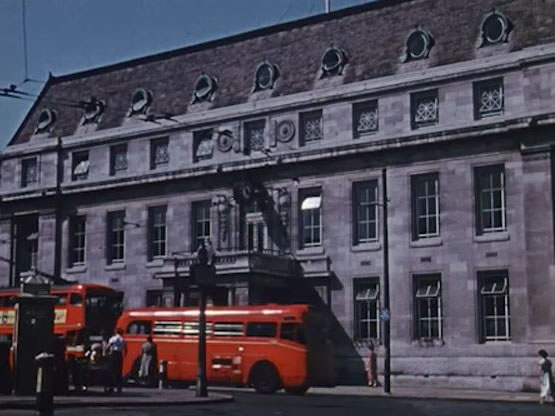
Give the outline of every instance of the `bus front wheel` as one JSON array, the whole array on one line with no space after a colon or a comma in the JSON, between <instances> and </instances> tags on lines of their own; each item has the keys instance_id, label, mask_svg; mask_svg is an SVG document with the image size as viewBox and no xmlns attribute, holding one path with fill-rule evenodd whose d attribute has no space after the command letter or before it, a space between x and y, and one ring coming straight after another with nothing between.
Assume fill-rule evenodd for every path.
<instances>
[{"instance_id":1,"label":"bus front wheel","mask_svg":"<svg viewBox=\"0 0 555 416\"><path fill-rule=\"evenodd\" d=\"M279 376L274 366L268 362L261 362L257 363L251 371L250 380L250 384L254 385L254 388L257 393L270 394L275 393L279 389L280 385L280 381Z\"/></svg>"},{"instance_id":2,"label":"bus front wheel","mask_svg":"<svg viewBox=\"0 0 555 416\"><path fill-rule=\"evenodd\" d=\"M286 388L284 389L287 394L301 396L305 394L309 388L308 386L298 386L300 387L296 387Z\"/></svg>"}]
</instances>

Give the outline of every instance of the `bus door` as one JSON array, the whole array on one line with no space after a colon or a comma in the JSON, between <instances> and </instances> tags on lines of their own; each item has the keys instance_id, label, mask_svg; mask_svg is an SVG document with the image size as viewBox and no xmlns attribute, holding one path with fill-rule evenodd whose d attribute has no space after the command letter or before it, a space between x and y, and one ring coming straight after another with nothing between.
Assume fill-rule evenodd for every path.
<instances>
[{"instance_id":1,"label":"bus door","mask_svg":"<svg viewBox=\"0 0 555 416\"><path fill-rule=\"evenodd\" d=\"M211 336L208 340L207 344L208 346L207 350L208 366L209 370L208 379L218 383L224 383L241 384L243 371L243 354L244 348L241 341L244 339L244 325L240 322L215 322L212 326Z\"/></svg>"}]
</instances>

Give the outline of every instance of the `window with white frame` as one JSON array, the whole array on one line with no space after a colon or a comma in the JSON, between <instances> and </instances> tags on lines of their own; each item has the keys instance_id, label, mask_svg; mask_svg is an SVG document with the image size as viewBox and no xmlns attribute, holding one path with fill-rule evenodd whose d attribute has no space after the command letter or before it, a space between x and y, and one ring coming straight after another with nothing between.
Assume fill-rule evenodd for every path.
<instances>
[{"instance_id":1,"label":"window with white frame","mask_svg":"<svg viewBox=\"0 0 555 416\"><path fill-rule=\"evenodd\" d=\"M435 275L418 275L414 276L415 331L415 339L442 339L443 335L442 330L442 322L441 277L439 274Z\"/></svg>"},{"instance_id":2,"label":"window with white frame","mask_svg":"<svg viewBox=\"0 0 555 416\"><path fill-rule=\"evenodd\" d=\"M201 244L210 238L211 230L211 218L210 213L211 201L207 200L205 201L197 201L192 203L192 217L193 219L192 224L193 228L192 237L192 245L191 250L195 252Z\"/></svg>"},{"instance_id":3,"label":"window with white frame","mask_svg":"<svg viewBox=\"0 0 555 416\"><path fill-rule=\"evenodd\" d=\"M148 211L149 231L149 259L164 257L166 254L166 247L167 243L166 241L167 233L166 218L167 206L159 206L157 207L150 207Z\"/></svg>"},{"instance_id":4,"label":"window with white frame","mask_svg":"<svg viewBox=\"0 0 555 416\"><path fill-rule=\"evenodd\" d=\"M245 135L245 149L247 153L255 151L260 151L264 150L265 146L265 120L256 120L249 122L245 123L244 129Z\"/></svg>"},{"instance_id":5,"label":"window with white frame","mask_svg":"<svg viewBox=\"0 0 555 416\"><path fill-rule=\"evenodd\" d=\"M169 144L168 138L161 138L159 139L155 139L151 141L151 169L156 169L165 166L169 164L170 157L168 148Z\"/></svg>"},{"instance_id":6,"label":"window with white frame","mask_svg":"<svg viewBox=\"0 0 555 416\"><path fill-rule=\"evenodd\" d=\"M379 124L378 111L378 105L377 100L372 100L367 102L357 103L353 105L353 129L354 137L357 138L367 134L375 133L378 129Z\"/></svg>"},{"instance_id":7,"label":"window with white frame","mask_svg":"<svg viewBox=\"0 0 555 416\"><path fill-rule=\"evenodd\" d=\"M108 264L124 262L125 257L125 211L117 211L113 212L109 212L107 216L107 260Z\"/></svg>"},{"instance_id":8,"label":"window with white frame","mask_svg":"<svg viewBox=\"0 0 555 416\"><path fill-rule=\"evenodd\" d=\"M85 264L86 254L86 216L82 215L74 216L69 219L69 233L70 231L69 240L69 266L72 267L76 265L80 265Z\"/></svg>"},{"instance_id":9,"label":"window with white frame","mask_svg":"<svg viewBox=\"0 0 555 416\"><path fill-rule=\"evenodd\" d=\"M363 340L379 342L380 336L380 300L379 279L375 278L361 278L353 280L354 298L354 340Z\"/></svg>"},{"instance_id":10,"label":"window with white frame","mask_svg":"<svg viewBox=\"0 0 555 416\"><path fill-rule=\"evenodd\" d=\"M322 140L323 138L323 118L321 110L318 110L300 114L300 130L301 145Z\"/></svg>"},{"instance_id":11,"label":"window with white frame","mask_svg":"<svg viewBox=\"0 0 555 416\"><path fill-rule=\"evenodd\" d=\"M110 175L116 175L119 173L127 171L128 167L127 152L127 144L119 144L121 145L110 146Z\"/></svg>"},{"instance_id":12,"label":"window with white frame","mask_svg":"<svg viewBox=\"0 0 555 416\"><path fill-rule=\"evenodd\" d=\"M377 180L361 182L353 183L353 205L354 245L377 240L378 228L378 187Z\"/></svg>"},{"instance_id":13,"label":"window with white frame","mask_svg":"<svg viewBox=\"0 0 555 416\"><path fill-rule=\"evenodd\" d=\"M299 244L301 249L309 247L321 246L322 242L321 206L321 191L318 189L313 189L309 190L302 190L299 194L300 210L299 233L300 239Z\"/></svg>"},{"instance_id":14,"label":"window with white frame","mask_svg":"<svg viewBox=\"0 0 555 416\"><path fill-rule=\"evenodd\" d=\"M412 128L415 129L439 123L439 101L437 89L421 92L411 94L411 120Z\"/></svg>"},{"instance_id":15,"label":"window with white frame","mask_svg":"<svg viewBox=\"0 0 555 416\"><path fill-rule=\"evenodd\" d=\"M510 340L510 318L509 295L509 284L507 271L496 271L478 272L480 308L481 336L483 342L494 341L506 341Z\"/></svg>"},{"instance_id":16,"label":"window with white frame","mask_svg":"<svg viewBox=\"0 0 555 416\"><path fill-rule=\"evenodd\" d=\"M21 186L26 187L30 185L38 183L38 161L36 157L31 158L23 159L21 163Z\"/></svg>"},{"instance_id":17,"label":"window with white frame","mask_svg":"<svg viewBox=\"0 0 555 416\"><path fill-rule=\"evenodd\" d=\"M417 175L411 177L412 210L413 240L424 238L436 237L440 235L440 216L439 175L436 173Z\"/></svg>"},{"instance_id":18,"label":"window with white frame","mask_svg":"<svg viewBox=\"0 0 555 416\"><path fill-rule=\"evenodd\" d=\"M477 82L473 84L475 119L479 119L502 114L504 109L504 88L503 77L489 80Z\"/></svg>"},{"instance_id":19,"label":"window with white frame","mask_svg":"<svg viewBox=\"0 0 555 416\"><path fill-rule=\"evenodd\" d=\"M504 165L493 165L491 166L478 167L474 169L475 179L475 189L476 221L477 235L488 233L506 231L507 227L506 218L506 189Z\"/></svg>"},{"instance_id":20,"label":"window with white frame","mask_svg":"<svg viewBox=\"0 0 555 416\"><path fill-rule=\"evenodd\" d=\"M72 155L72 181L83 180L88 178L89 169L90 165L89 158L89 151L81 151L79 152L74 152Z\"/></svg>"}]
</instances>

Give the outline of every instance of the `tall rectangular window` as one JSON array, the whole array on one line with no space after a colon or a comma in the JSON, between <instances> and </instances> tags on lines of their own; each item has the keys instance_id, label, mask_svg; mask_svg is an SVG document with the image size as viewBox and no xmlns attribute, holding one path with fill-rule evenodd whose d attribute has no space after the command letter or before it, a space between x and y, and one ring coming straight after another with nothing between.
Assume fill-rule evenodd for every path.
<instances>
[{"instance_id":1,"label":"tall rectangular window","mask_svg":"<svg viewBox=\"0 0 555 416\"><path fill-rule=\"evenodd\" d=\"M373 340L379 342L380 336L380 301L379 280L376 278L362 278L353 280L354 298L354 340Z\"/></svg>"},{"instance_id":2,"label":"tall rectangular window","mask_svg":"<svg viewBox=\"0 0 555 416\"><path fill-rule=\"evenodd\" d=\"M428 91L420 92L411 94L411 120L412 128L415 129L439 123L439 104L438 91L435 89Z\"/></svg>"},{"instance_id":3,"label":"tall rectangular window","mask_svg":"<svg viewBox=\"0 0 555 416\"><path fill-rule=\"evenodd\" d=\"M151 160L151 169L155 169L163 167L169 164L170 157L168 148L169 144L169 138L151 139L151 154L150 152Z\"/></svg>"},{"instance_id":4,"label":"tall rectangular window","mask_svg":"<svg viewBox=\"0 0 555 416\"><path fill-rule=\"evenodd\" d=\"M379 124L378 120L378 104L376 99L368 102L357 103L353 105L353 133L355 138L357 138L368 134L375 133L378 129Z\"/></svg>"},{"instance_id":5,"label":"tall rectangular window","mask_svg":"<svg viewBox=\"0 0 555 416\"><path fill-rule=\"evenodd\" d=\"M323 138L323 121L322 110L313 111L300 114L300 130L301 145L322 140Z\"/></svg>"},{"instance_id":6,"label":"tall rectangular window","mask_svg":"<svg viewBox=\"0 0 555 416\"><path fill-rule=\"evenodd\" d=\"M412 213L412 228L413 240L424 238L436 237L440 235L440 206L439 183L439 176L436 172L431 174L417 175L411 177Z\"/></svg>"},{"instance_id":7,"label":"tall rectangular window","mask_svg":"<svg viewBox=\"0 0 555 416\"><path fill-rule=\"evenodd\" d=\"M506 190L504 165L494 165L492 166L478 167L474 169L475 191L476 221L477 233L478 235L495 232L506 231L507 227L506 220Z\"/></svg>"},{"instance_id":8,"label":"tall rectangular window","mask_svg":"<svg viewBox=\"0 0 555 416\"><path fill-rule=\"evenodd\" d=\"M80 151L72 153L72 181L84 180L88 178L89 168L90 164L89 159L89 151Z\"/></svg>"},{"instance_id":9,"label":"tall rectangular window","mask_svg":"<svg viewBox=\"0 0 555 416\"><path fill-rule=\"evenodd\" d=\"M354 244L358 244L377 240L378 216L378 189L377 180L371 181L361 182L353 184L353 208Z\"/></svg>"},{"instance_id":10,"label":"tall rectangular window","mask_svg":"<svg viewBox=\"0 0 555 416\"><path fill-rule=\"evenodd\" d=\"M244 135L245 145L245 150L247 154L253 151L260 151L264 150L265 146L265 120L258 120L245 123L244 127L245 137Z\"/></svg>"},{"instance_id":11,"label":"tall rectangular window","mask_svg":"<svg viewBox=\"0 0 555 416\"><path fill-rule=\"evenodd\" d=\"M414 276L414 294L415 316L415 339L441 339L443 335L442 330L442 321L441 276L435 275L418 275Z\"/></svg>"},{"instance_id":12,"label":"tall rectangular window","mask_svg":"<svg viewBox=\"0 0 555 416\"><path fill-rule=\"evenodd\" d=\"M36 157L31 158L23 159L21 163L21 186L26 187L30 185L38 183L38 161Z\"/></svg>"},{"instance_id":13,"label":"tall rectangular window","mask_svg":"<svg viewBox=\"0 0 555 416\"><path fill-rule=\"evenodd\" d=\"M69 266L72 267L72 266L85 264L86 254L86 216L76 216L70 217L69 222Z\"/></svg>"},{"instance_id":14,"label":"tall rectangular window","mask_svg":"<svg viewBox=\"0 0 555 416\"><path fill-rule=\"evenodd\" d=\"M124 262L125 257L125 211L117 211L113 212L109 212L107 216L107 260L108 264Z\"/></svg>"},{"instance_id":15,"label":"tall rectangular window","mask_svg":"<svg viewBox=\"0 0 555 416\"><path fill-rule=\"evenodd\" d=\"M149 231L149 259L164 257L166 254L166 236L167 232L166 223L166 218L167 206L159 206L157 207L150 207L148 211Z\"/></svg>"},{"instance_id":16,"label":"tall rectangular window","mask_svg":"<svg viewBox=\"0 0 555 416\"><path fill-rule=\"evenodd\" d=\"M211 218L210 213L211 201L207 200L208 201L202 201L194 202L192 206L192 225L193 229L192 236L192 251L195 251L200 246L201 242L205 241L210 238L211 230Z\"/></svg>"},{"instance_id":17,"label":"tall rectangular window","mask_svg":"<svg viewBox=\"0 0 555 416\"><path fill-rule=\"evenodd\" d=\"M123 172L127 171L128 167L127 152L127 144L119 144L121 145L110 146L110 175L116 175Z\"/></svg>"},{"instance_id":18,"label":"tall rectangular window","mask_svg":"<svg viewBox=\"0 0 555 416\"><path fill-rule=\"evenodd\" d=\"M321 206L321 193L320 189L308 189L299 191L299 213L299 223L300 249L310 247L321 246L322 242Z\"/></svg>"},{"instance_id":19,"label":"tall rectangular window","mask_svg":"<svg viewBox=\"0 0 555 416\"><path fill-rule=\"evenodd\" d=\"M474 102L474 111L476 120L497 115L502 114L504 110L504 88L503 77L489 80L477 82L473 84Z\"/></svg>"},{"instance_id":20,"label":"tall rectangular window","mask_svg":"<svg viewBox=\"0 0 555 416\"><path fill-rule=\"evenodd\" d=\"M482 341L506 341L510 340L510 319L509 296L509 284L507 271L503 270L497 271L478 272L480 308L481 334Z\"/></svg>"}]
</instances>

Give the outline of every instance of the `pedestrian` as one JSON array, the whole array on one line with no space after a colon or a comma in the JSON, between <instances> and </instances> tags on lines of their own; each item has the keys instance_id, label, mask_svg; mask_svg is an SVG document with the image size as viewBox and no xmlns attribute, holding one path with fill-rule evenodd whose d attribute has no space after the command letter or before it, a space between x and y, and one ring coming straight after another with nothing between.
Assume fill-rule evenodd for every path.
<instances>
[{"instance_id":1,"label":"pedestrian","mask_svg":"<svg viewBox=\"0 0 555 416\"><path fill-rule=\"evenodd\" d=\"M107 347L110 359L110 366L112 373L111 387L109 391L113 391L115 387L120 394L122 390L122 372L123 358L126 352L126 344L122 336L123 331L121 329L117 329L113 336L109 339Z\"/></svg>"},{"instance_id":2,"label":"pedestrian","mask_svg":"<svg viewBox=\"0 0 555 416\"><path fill-rule=\"evenodd\" d=\"M138 372L139 380L145 381L148 385L152 384L154 372L156 361L156 346L153 341L152 336L149 335L146 340L143 344L141 348L141 356L140 367Z\"/></svg>"},{"instance_id":3,"label":"pedestrian","mask_svg":"<svg viewBox=\"0 0 555 416\"><path fill-rule=\"evenodd\" d=\"M369 349L368 358L367 372L368 376L368 385L371 387L379 387L380 383L378 379L377 370L377 355L375 351L374 346L371 341L368 345L368 351Z\"/></svg>"},{"instance_id":4,"label":"pedestrian","mask_svg":"<svg viewBox=\"0 0 555 416\"><path fill-rule=\"evenodd\" d=\"M553 384L552 363L548 358L548 353L542 349L538 351L538 354L541 358L539 362L540 370L540 404L542 404L547 400L552 402L554 401L555 393Z\"/></svg>"}]
</instances>

